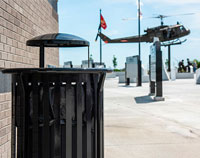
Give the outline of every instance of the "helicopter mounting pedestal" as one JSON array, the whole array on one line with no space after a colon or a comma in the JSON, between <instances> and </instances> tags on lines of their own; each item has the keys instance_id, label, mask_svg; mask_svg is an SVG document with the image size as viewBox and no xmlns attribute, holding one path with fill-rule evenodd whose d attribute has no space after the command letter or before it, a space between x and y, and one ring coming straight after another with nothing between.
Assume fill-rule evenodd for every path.
<instances>
[{"instance_id":1,"label":"helicopter mounting pedestal","mask_svg":"<svg viewBox=\"0 0 200 158\"><path fill-rule=\"evenodd\" d=\"M171 46L174 45L179 45L187 41L186 38L184 41L180 41L180 39L177 39L177 40L166 43L162 43L161 46L168 47L168 70L166 71L171 72Z\"/></svg>"}]
</instances>

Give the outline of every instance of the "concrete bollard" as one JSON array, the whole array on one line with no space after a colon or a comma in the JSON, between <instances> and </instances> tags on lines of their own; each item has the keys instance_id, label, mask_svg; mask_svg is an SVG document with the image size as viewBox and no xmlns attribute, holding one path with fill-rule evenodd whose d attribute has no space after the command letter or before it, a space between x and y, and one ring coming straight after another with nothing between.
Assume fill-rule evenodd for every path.
<instances>
[{"instance_id":1,"label":"concrete bollard","mask_svg":"<svg viewBox=\"0 0 200 158\"><path fill-rule=\"evenodd\" d=\"M196 84L200 84L200 68L196 70Z\"/></svg>"},{"instance_id":2,"label":"concrete bollard","mask_svg":"<svg viewBox=\"0 0 200 158\"><path fill-rule=\"evenodd\" d=\"M173 68L171 71L171 80L174 81L176 80L176 75L177 71L176 68Z\"/></svg>"}]
</instances>

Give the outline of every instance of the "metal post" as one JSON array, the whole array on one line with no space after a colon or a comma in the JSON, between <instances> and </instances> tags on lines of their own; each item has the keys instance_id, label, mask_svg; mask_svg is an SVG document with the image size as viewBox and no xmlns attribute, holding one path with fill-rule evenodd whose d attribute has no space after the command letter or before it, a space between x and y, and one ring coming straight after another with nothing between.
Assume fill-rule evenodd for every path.
<instances>
[{"instance_id":1,"label":"metal post","mask_svg":"<svg viewBox=\"0 0 200 158\"><path fill-rule=\"evenodd\" d=\"M151 70L152 72L151 67L152 63L151 62L151 55L149 55L149 76L150 90L149 96L150 94L150 96L155 94L155 81L152 81L152 77L151 79L152 75L151 77Z\"/></svg>"},{"instance_id":2,"label":"metal post","mask_svg":"<svg viewBox=\"0 0 200 158\"><path fill-rule=\"evenodd\" d=\"M163 66L162 61L162 52L160 48L160 44L158 41L156 44L156 97L161 97L163 96L162 83L162 64Z\"/></svg>"},{"instance_id":3,"label":"metal post","mask_svg":"<svg viewBox=\"0 0 200 158\"><path fill-rule=\"evenodd\" d=\"M100 37L100 66L102 63L102 39ZM99 30L101 34L101 8L100 10L100 27Z\"/></svg>"},{"instance_id":4,"label":"metal post","mask_svg":"<svg viewBox=\"0 0 200 158\"><path fill-rule=\"evenodd\" d=\"M125 83L127 79L127 63L125 63Z\"/></svg>"},{"instance_id":5,"label":"metal post","mask_svg":"<svg viewBox=\"0 0 200 158\"><path fill-rule=\"evenodd\" d=\"M39 58L40 62L39 65L40 63L39 67L41 68L44 68L45 62L45 58L44 49L44 45L41 45L40 48L40 60Z\"/></svg>"},{"instance_id":6,"label":"metal post","mask_svg":"<svg viewBox=\"0 0 200 158\"><path fill-rule=\"evenodd\" d=\"M168 72L171 72L171 47L172 46L168 45Z\"/></svg>"},{"instance_id":7,"label":"metal post","mask_svg":"<svg viewBox=\"0 0 200 158\"><path fill-rule=\"evenodd\" d=\"M149 80L151 83L151 55L149 55Z\"/></svg>"},{"instance_id":8,"label":"metal post","mask_svg":"<svg viewBox=\"0 0 200 158\"><path fill-rule=\"evenodd\" d=\"M139 58L138 67L139 65L138 72L138 81L137 86L142 86L142 80L141 65L141 42L140 27L140 0L138 0L138 29L139 41L138 45L139 53Z\"/></svg>"},{"instance_id":9,"label":"metal post","mask_svg":"<svg viewBox=\"0 0 200 158\"><path fill-rule=\"evenodd\" d=\"M88 45L88 68L90 68L90 47Z\"/></svg>"},{"instance_id":10,"label":"metal post","mask_svg":"<svg viewBox=\"0 0 200 158\"><path fill-rule=\"evenodd\" d=\"M141 49L140 36L141 36L140 33L140 0L138 0L138 27L139 41L139 46L138 44L139 48L139 59L140 61Z\"/></svg>"}]
</instances>

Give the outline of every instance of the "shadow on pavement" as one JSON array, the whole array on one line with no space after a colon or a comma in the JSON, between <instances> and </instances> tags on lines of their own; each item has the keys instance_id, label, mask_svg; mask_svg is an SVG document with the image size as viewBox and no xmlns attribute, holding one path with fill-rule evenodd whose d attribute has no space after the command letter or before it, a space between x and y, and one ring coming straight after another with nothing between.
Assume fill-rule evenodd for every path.
<instances>
[{"instance_id":1,"label":"shadow on pavement","mask_svg":"<svg viewBox=\"0 0 200 158\"><path fill-rule=\"evenodd\" d=\"M139 96L141 97L136 97L134 98L137 104L142 104L156 102L149 96Z\"/></svg>"}]
</instances>

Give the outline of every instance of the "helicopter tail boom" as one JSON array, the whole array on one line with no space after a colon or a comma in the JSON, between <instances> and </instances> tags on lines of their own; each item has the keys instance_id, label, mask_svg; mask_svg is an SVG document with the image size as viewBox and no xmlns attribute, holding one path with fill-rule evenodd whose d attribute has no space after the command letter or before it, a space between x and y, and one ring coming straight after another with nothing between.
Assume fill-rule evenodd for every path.
<instances>
[{"instance_id":1,"label":"helicopter tail boom","mask_svg":"<svg viewBox=\"0 0 200 158\"><path fill-rule=\"evenodd\" d=\"M148 38L144 35L141 35L139 39L139 36L124 37L124 38L111 39L102 33L98 33L98 37L99 35L101 39L106 43L138 43L139 41L142 42L150 42Z\"/></svg>"},{"instance_id":2,"label":"helicopter tail boom","mask_svg":"<svg viewBox=\"0 0 200 158\"><path fill-rule=\"evenodd\" d=\"M98 37L99 35L101 39L106 43L112 43L112 40L108 37L102 33L98 33Z\"/></svg>"}]
</instances>

